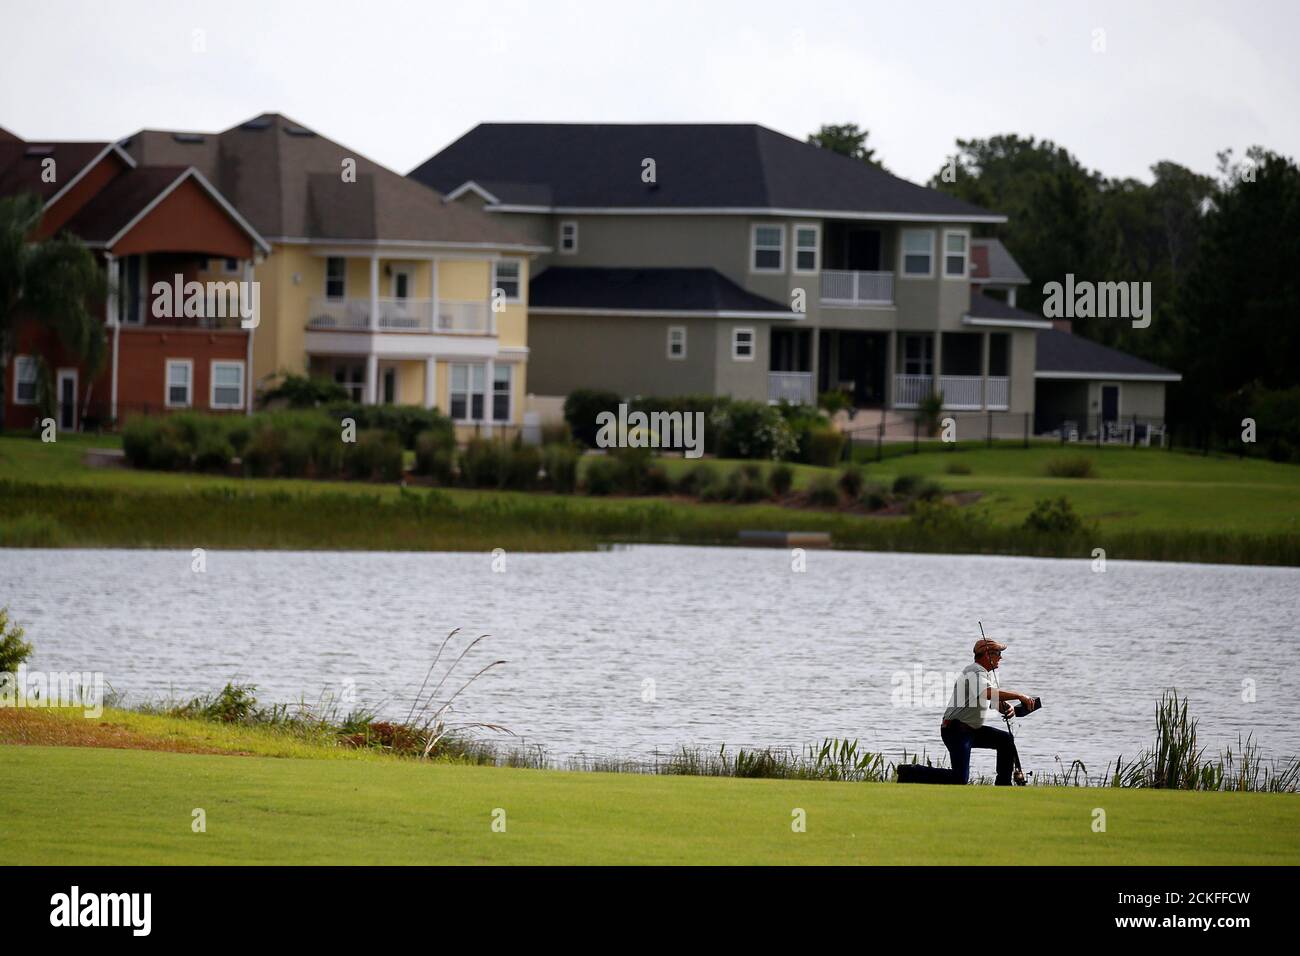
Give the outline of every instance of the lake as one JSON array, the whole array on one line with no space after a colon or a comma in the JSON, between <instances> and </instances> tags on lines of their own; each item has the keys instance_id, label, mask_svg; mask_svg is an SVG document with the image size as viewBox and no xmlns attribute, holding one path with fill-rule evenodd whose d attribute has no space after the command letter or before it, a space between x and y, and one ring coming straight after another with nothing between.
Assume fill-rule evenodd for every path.
<instances>
[{"instance_id":1,"label":"lake","mask_svg":"<svg viewBox=\"0 0 1300 956\"><path fill-rule=\"evenodd\" d=\"M811 551L799 573L785 550L640 546L598 552L506 555L499 573L490 554L208 551L204 573L194 573L188 551L86 550L0 550L0 597L37 647L29 668L104 672L110 686L136 700L212 693L232 679L255 684L262 702L314 700L351 685L359 701L401 718L448 630L491 635L466 657L447 686L456 687L491 659L508 660L473 684L457 704L458 720L500 723L559 759L576 754L642 756L687 745L802 745L828 736L857 737L869 750L945 752L937 735L942 703L896 699L916 672L956 672L969 661L979 627L1009 645L1000 673L1003 686L1043 697L1044 710L1018 722L1017 738L1025 767L1048 770L1079 757L1095 775L1117 755L1131 756L1150 743L1159 693L1174 686L1189 697L1211 752L1251 731L1271 756L1296 754L1300 737L1289 696L1299 685L1300 572L1294 569L1111 561L1101 574L1086 560ZM973 768L992 773L992 754L982 752Z\"/></svg>"}]
</instances>

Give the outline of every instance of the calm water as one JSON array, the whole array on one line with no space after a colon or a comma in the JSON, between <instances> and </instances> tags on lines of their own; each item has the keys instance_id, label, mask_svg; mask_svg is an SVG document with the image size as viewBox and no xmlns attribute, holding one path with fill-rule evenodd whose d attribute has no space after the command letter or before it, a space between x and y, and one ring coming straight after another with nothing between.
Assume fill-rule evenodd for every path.
<instances>
[{"instance_id":1,"label":"calm water","mask_svg":"<svg viewBox=\"0 0 1300 956\"><path fill-rule=\"evenodd\" d=\"M464 678L490 659L507 658L463 696L459 718L499 722L558 757L579 753L643 755L685 744L795 744L832 736L856 736L870 749L941 748L937 727L942 706L892 707L893 674L915 668L957 672L969 659L978 621L1010 646L1000 674L1004 686L1042 696L1046 710L1020 722L1017 737L1026 766L1047 769L1078 756L1096 773L1117 754L1131 755L1150 741L1153 706L1163 688L1175 686L1190 696L1211 750L1252 730L1271 755L1300 752L1293 693L1299 682L1300 572L1290 569L1113 562L1100 575L1085 561L811 551L805 573L793 573L785 550L636 547L597 553L507 556L505 573L493 573L491 556L479 554L208 552L206 574L192 573L189 551L0 550L0 596L37 646L31 668L103 671L112 687L136 699L212 692L232 678L257 684L262 701L312 700L353 680L359 700L401 716L447 631L491 635L461 665ZM1241 701L1245 679L1255 681L1256 702ZM991 770L991 754L983 755L976 769Z\"/></svg>"}]
</instances>

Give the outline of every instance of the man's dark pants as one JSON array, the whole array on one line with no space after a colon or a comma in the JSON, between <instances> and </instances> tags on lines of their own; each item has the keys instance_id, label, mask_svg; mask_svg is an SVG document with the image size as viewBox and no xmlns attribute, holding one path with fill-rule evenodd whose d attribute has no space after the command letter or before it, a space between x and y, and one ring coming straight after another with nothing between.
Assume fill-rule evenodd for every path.
<instances>
[{"instance_id":1,"label":"man's dark pants","mask_svg":"<svg viewBox=\"0 0 1300 956\"><path fill-rule=\"evenodd\" d=\"M997 751L995 785L1010 786L1014 764L1014 740L1007 731L986 725L975 730L958 720L949 720L941 730L941 737L950 754L952 784L968 784L970 772L970 758L972 748L991 749Z\"/></svg>"}]
</instances>

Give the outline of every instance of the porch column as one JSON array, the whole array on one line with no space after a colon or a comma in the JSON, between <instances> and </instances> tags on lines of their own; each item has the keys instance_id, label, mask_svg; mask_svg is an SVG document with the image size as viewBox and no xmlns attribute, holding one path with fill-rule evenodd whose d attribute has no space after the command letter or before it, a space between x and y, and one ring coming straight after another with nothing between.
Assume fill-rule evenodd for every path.
<instances>
[{"instance_id":1,"label":"porch column","mask_svg":"<svg viewBox=\"0 0 1300 956\"><path fill-rule=\"evenodd\" d=\"M117 284L114 274L116 262L115 257L110 253L105 253L108 290L106 296L105 315L106 323L113 329L110 386L110 417L116 425L118 405L118 381L120 318L119 311L115 307L117 296Z\"/></svg>"},{"instance_id":2,"label":"porch column","mask_svg":"<svg viewBox=\"0 0 1300 956\"><path fill-rule=\"evenodd\" d=\"M1008 305L1012 307L1016 307L1016 295L1017 289L1015 285L1008 287Z\"/></svg>"},{"instance_id":3,"label":"porch column","mask_svg":"<svg viewBox=\"0 0 1300 956\"><path fill-rule=\"evenodd\" d=\"M988 410L988 389L990 346L990 333L984 331L981 335L981 406L983 410Z\"/></svg>"},{"instance_id":4,"label":"porch column","mask_svg":"<svg viewBox=\"0 0 1300 956\"><path fill-rule=\"evenodd\" d=\"M245 407L246 415L251 415L253 411L254 391L254 334L261 317L254 311L250 325L246 326L247 336L246 350L245 385L246 394ZM252 259L245 259L243 273L244 285L241 291L241 306L242 304L242 294L246 291L249 296L250 307L258 303L258 298L253 294L254 271Z\"/></svg>"},{"instance_id":5,"label":"porch column","mask_svg":"<svg viewBox=\"0 0 1300 956\"><path fill-rule=\"evenodd\" d=\"M942 332L937 330L934 334L932 377L932 392L936 394L941 390L940 382L942 366Z\"/></svg>"},{"instance_id":6,"label":"porch column","mask_svg":"<svg viewBox=\"0 0 1300 956\"><path fill-rule=\"evenodd\" d=\"M820 385L820 369L819 365L820 351L820 329L815 326L811 329L810 343L811 352L809 366L812 377L811 387L812 395L812 403L815 408L818 402L818 393Z\"/></svg>"},{"instance_id":7,"label":"porch column","mask_svg":"<svg viewBox=\"0 0 1300 956\"><path fill-rule=\"evenodd\" d=\"M886 377L885 390L885 408L894 408L896 396L897 354L897 330L889 330L887 337Z\"/></svg>"},{"instance_id":8,"label":"porch column","mask_svg":"<svg viewBox=\"0 0 1300 956\"><path fill-rule=\"evenodd\" d=\"M431 410L435 404L435 388L436 366L436 358L431 356L425 359L424 398L424 407Z\"/></svg>"},{"instance_id":9,"label":"porch column","mask_svg":"<svg viewBox=\"0 0 1300 956\"><path fill-rule=\"evenodd\" d=\"M365 404L374 405L378 403L378 356L372 347L367 356L366 383L366 393Z\"/></svg>"},{"instance_id":10,"label":"porch column","mask_svg":"<svg viewBox=\"0 0 1300 956\"><path fill-rule=\"evenodd\" d=\"M485 433L489 438L493 435L493 411L494 379L495 363L493 358L488 358L486 364L485 401L484 416L486 424Z\"/></svg>"},{"instance_id":11,"label":"porch column","mask_svg":"<svg viewBox=\"0 0 1300 956\"><path fill-rule=\"evenodd\" d=\"M372 253L370 260L370 302L369 325L370 331L378 330L378 300L379 278L379 258L377 253Z\"/></svg>"},{"instance_id":12,"label":"porch column","mask_svg":"<svg viewBox=\"0 0 1300 956\"><path fill-rule=\"evenodd\" d=\"M430 307L431 321L430 332L438 332L438 257L430 257L430 264L431 273L430 280Z\"/></svg>"}]
</instances>

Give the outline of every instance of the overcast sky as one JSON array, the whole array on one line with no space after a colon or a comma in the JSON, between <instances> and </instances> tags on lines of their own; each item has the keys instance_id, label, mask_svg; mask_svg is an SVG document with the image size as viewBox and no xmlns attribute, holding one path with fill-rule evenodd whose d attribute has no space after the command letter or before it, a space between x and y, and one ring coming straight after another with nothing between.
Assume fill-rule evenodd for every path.
<instances>
[{"instance_id":1,"label":"overcast sky","mask_svg":"<svg viewBox=\"0 0 1300 956\"><path fill-rule=\"evenodd\" d=\"M5 35L0 44L0 125L26 138L115 139L145 127L216 131L264 111L278 111L404 174L480 121L715 121L760 123L801 139L824 122L855 122L871 131L870 141L890 170L918 182L929 178L960 139L1010 132L1052 139L1104 174L1149 178L1149 165L1163 158L1212 173L1217 150L1260 144L1296 158L1300 151L1300 2L1283 0L1241 6L1227 2L910 2L667 2L519 3L245 2L2 0Z\"/></svg>"}]
</instances>

